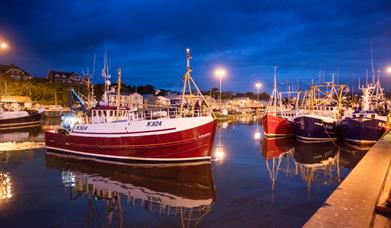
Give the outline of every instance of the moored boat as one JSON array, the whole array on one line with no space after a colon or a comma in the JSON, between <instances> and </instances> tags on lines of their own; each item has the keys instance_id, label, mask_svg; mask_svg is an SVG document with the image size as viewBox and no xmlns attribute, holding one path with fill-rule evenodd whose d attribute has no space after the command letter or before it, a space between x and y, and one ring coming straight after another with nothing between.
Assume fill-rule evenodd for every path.
<instances>
[{"instance_id":1,"label":"moored boat","mask_svg":"<svg viewBox=\"0 0 391 228\"><path fill-rule=\"evenodd\" d=\"M361 144L374 144L382 136L386 129L385 124L386 126L386 121L379 118L379 117L376 113L368 111L358 111L353 113L353 117L348 117L341 121L341 128L343 139L350 142Z\"/></svg>"},{"instance_id":2,"label":"moored boat","mask_svg":"<svg viewBox=\"0 0 391 228\"><path fill-rule=\"evenodd\" d=\"M285 100L284 105L283 103L282 92L278 93L276 78L276 65L274 68L274 84L273 89L268 105L267 105L265 114L262 118L262 122L264 131L264 135L268 137L281 137L290 136L294 135L294 126L293 119L295 115L295 107L290 104L291 99L289 98ZM297 106L298 97L297 97L295 106Z\"/></svg>"},{"instance_id":3,"label":"moored boat","mask_svg":"<svg viewBox=\"0 0 391 228\"><path fill-rule=\"evenodd\" d=\"M345 117L341 122L341 128L343 139L350 142L360 144L374 144L382 136L386 129L386 116L380 115L371 109L371 107L376 108L373 103L370 95L371 91L375 90L375 86L367 85L361 88L362 91L361 104L362 109L357 110L353 112L351 116Z\"/></svg>"},{"instance_id":4,"label":"moored boat","mask_svg":"<svg viewBox=\"0 0 391 228\"><path fill-rule=\"evenodd\" d=\"M113 161L128 162L142 161L147 162L176 162L206 160L210 161L216 126L216 122L212 116L211 111L192 108L186 109L182 103L180 108L169 108L162 110L133 110L116 107L101 106L92 109L90 118L83 119L72 117L64 117L64 127L59 130L50 130L45 132L46 140L46 146L48 150L64 154L70 154L98 159L104 159ZM185 76L185 88L191 88L192 82L199 96L203 97L190 75L190 54L188 49L187 54L187 70ZM119 104L120 92L120 86L118 86L117 104ZM120 85L121 74L118 70L118 85ZM187 103L186 107L192 106ZM182 96L186 93L184 89Z\"/></svg>"},{"instance_id":5,"label":"moored boat","mask_svg":"<svg viewBox=\"0 0 391 228\"><path fill-rule=\"evenodd\" d=\"M294 119L295 133L297 138L301 140L308 141L317 142L332 141L336 141L338 137L337 136L337 131L338 131L336 119L320 115L312 115L308 114L306 115L302 115L298 116Z\"/></svg>"},{"instance_id":6,"label":"moored boat","mask_svg":"<svg viewBox=\"0 0 391 228\"><path fill-rule=\"evenodd\" d=\"M340 85L334 84L334 77L332 82L316 85L312 84L308 96L308 110L303 110L301 114L297 115L294 119L295 133L297 139L309 142L319 142L336 141L338 138L338 133L339 131L338 124L341 118L342 108L342 94L346 87L345 85L341 84ZM325 91L321 91L321 87L325 89Z\"/></svg>"},{"instance_id":7,"label":"moored boat","mask_svg":"<svg viewBox=\"0 0 391 228\"><path fill-rule=\"evenodd\" d=\"M1 108L0 109L0 131L9 130L21 129L28 128L36 127L41 125L41 114L37 111L33 110L25 111L21 111L5 110Z\"/></svg>"},{"instance_id":8,"label":"moored boat","mask_svg":"<svg viewBox=\"0 0 391 228\"><path fill-rule=\"evenodd\" d=\"M275 137L290 136L294 135L294 124L292 121L294 114L291 112L285 112L281 111L283 112L267 112L262 118L263 127L264 131L264 135L268 137Z\"/></svg>"}]
</instances>

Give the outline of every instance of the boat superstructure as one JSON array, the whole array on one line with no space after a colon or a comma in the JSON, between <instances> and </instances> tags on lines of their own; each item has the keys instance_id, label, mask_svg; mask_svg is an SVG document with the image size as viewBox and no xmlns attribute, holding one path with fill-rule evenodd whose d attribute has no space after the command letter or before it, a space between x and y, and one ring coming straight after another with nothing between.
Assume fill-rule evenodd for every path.
<instances>
[{"instance_id":1,"label":"boat superstructure","mask_svg":"<svg viewBox=\"0 0 391 228\"><path fill-rule=\"evenodd\" d=\"M354 143L363 144L373 144L382 136L386 129L387 116L383 115L388 111L386 106L384 110L383 108L385 103L385 100L382 94L382 90L379 79L376 85L366 83L366 85L360 88L362 92L361 100L361 104L359 108L353 112L350 116L346 116L341 122L341 129L342 135L344 140Z\"/></svg>"}]
</instances>

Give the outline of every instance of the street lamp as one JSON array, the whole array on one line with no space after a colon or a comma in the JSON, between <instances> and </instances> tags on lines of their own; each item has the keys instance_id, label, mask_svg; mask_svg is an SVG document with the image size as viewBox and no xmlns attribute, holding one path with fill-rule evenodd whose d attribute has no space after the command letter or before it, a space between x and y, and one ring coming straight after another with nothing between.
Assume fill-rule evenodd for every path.
<instances>
[{"instance_id":1,"label":"street lamp","mask_svg":"<svg viewBox=\"0 0 391 228\"><path fill-rule=\"evenodd\" d=\"M222 68L219 68L215 70L215 74L218 78L219 76L219 84L220 88L219 89L220 93L219 98L219 104L221 105L222 88L222 76L223 78L226 74L226 70Z\"/></svg>"},{"instance_id":2,"label":"street lamp","mask_svg":"<svg viewBox=\"0 0 391 228\"><path fill-rule=\"evenodd\" d=\"M259 101L259 94L260 92L259 91L262 86L262 84L260 83L256 83L255 86L257 89L257 101Z\"/></svg>"},{"instance_id":3,"label":"street lamp","mask_svg":"<svg viewBox=\"0 0 391 228\"><path fill-rule=\"evenodd\" d=\"M8 44L7 43L3 41L4 42L0 42L0 48L1 50L5 50L9 48Z\"/></svg>"}]
</instances>

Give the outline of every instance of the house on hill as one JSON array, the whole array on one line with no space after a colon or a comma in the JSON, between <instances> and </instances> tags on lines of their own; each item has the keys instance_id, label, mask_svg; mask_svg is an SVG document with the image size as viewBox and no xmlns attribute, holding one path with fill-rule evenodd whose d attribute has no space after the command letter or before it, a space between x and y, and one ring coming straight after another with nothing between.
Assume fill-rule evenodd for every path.
<instances>
[{"instance_id":1,"label":"house on hill","mask_svg":"<svg viewBox=\"0 0 391 228\"><path fill-rule=\"evenodd\" d=\"M136 92L134 93L121 92L120 95L120 107L134 108L138 108L139 109L143 108L143 96ZM116 91L112 89L109 93L108 91L108 100L109 106L117 106L116 101L117 103L117 95L118 95Z\"/></svg>"},{"instance_id":2,"label":"house on hill","mask_svg":"<svg viewBox=\"0 0 391 228\"><path fill-rule=\"evenodd\" d=\"M144 102L147 106L160 107L169 107L170 105L170 99L163 96L156 96L152 94L147 94L149 95L145 95Z\"/></svg>"},{"instance_id":3,"label":"house on hill","mask_svg":"<svg viewBox=\"0 0 391 228\"><path fill-rule=\"evenodd\" d=\"M68 83L68 84L73 83L79 83L81 80L81 78L77 73L73 72L66 72L50 70L47 77L50 82L60 82L65 84Z\"/></svg>"},{"instance_id":4,"label":"house on hill","mask_svg":"<svg viewBox=\"0 0 391 228\"><path fill-rule=\"evenodd\" d=\"M21 68L13 64L7 65L0 64L0 76L8 76L14 79L21 80L27 80L32 78L32 76Z\"/></svg>"}]
</instances>

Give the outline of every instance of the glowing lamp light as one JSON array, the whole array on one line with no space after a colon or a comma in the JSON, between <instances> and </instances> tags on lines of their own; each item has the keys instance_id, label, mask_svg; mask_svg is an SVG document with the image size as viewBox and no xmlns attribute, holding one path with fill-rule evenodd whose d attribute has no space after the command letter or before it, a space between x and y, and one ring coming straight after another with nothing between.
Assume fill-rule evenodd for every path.
<instances>
[{"instance_id":1,"label":"glowing lamp light","mask_svg":"<svg viewBox=\"0 0 391 228\"><path fill-rule=\"evenodd\" d=\"M391 74L391 66L389 66L386 68L386 72L387 74Z\"/></svg>"},{"instance_id":2,"label":"glowing lamp light","mask_svg":"<svg viewBox=\"0 0 391 228\"><path fill-rule=\"evenodd\" d=\"M225 76L226 74L226 70L222 68L217 68L219 69L216 69L214 73L215 73L216 76L220 78Z\"/></svg>"},{"instance_id":3,"label":"glowing lamp light","mask_svg":"<svg viewBox=\"0 0 391 228\"><path fill-rule=\"evenodd\" d=\"M255 86L258 90L260 87L262 87L262 84L260 83L256 83Z\"/></svg>"},{"instance_id":4,"label":"glowing lamp light","mask_svg":"<svg viewBox=\"0 0 391 228\"><path fill-rule=\"evenodd\" d=\"M4 49L2 50L7 49L9 48L9 47L7 43L5 42L1 42L0 45L0 49Z\"/></svg>"}]
</instances>

